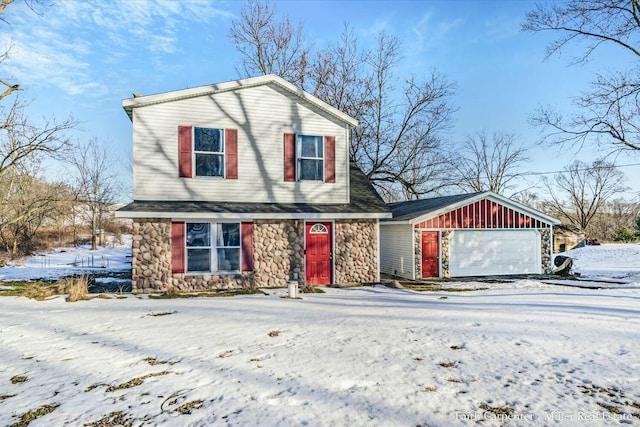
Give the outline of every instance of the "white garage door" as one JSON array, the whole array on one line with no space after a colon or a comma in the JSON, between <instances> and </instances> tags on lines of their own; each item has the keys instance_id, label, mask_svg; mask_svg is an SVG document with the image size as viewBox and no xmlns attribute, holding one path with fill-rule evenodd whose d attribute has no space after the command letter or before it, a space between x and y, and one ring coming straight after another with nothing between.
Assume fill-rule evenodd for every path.
<instances>
[{"instance_id":1,"label":"white garage door","mask_svg":"<svg viewBox=\"0 0 640 427\"><path fill-rule=\"evenodd\" d=\"M541 257L540 236L538 230L493 230L489 231L467 230L457 230L452 233L450 244L450 277L494 275L527 274L541 274Z\"/></svg>"}]
</instances>

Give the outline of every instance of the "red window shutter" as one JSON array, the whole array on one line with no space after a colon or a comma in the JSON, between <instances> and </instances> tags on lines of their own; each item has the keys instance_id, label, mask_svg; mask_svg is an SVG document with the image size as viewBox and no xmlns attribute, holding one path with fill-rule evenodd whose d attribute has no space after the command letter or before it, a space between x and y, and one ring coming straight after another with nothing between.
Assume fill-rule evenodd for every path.
<instances>
[{"instance_id":1,"label":"red window shutter","mask_svg":"<svg viewBox=\"0 0 640 427\"><path fill-rule=\"evenodd\" d=\"M324 146L325 157L324 161L325 165L325 182L331 183L335 183L335 136L325 136L324 139L325 148Z\"/></svg>"},{"instance_id":2,"label":"red window shutter","mask_svg":"<svg viewBox=\"0 0 640 427\"><path fill-rule=\"evenodd\" d=\"M296 180L296 166L295 143L295 134L284 134L284 180L288 182L292 182Z\"/></svg>"},{"instance_id":3,"label":"red window shutter","mask_svg":"<svg viewBox=\"0 0 640 427\"><path fill-rule=\"evenodd\" d=\"M238 133L237 129L226 129L225 132L225 178L230 179L238 179L238 158L237 139Z\"/></svg>"},{"instance_id":4,"label":"red window shutter","mask_svg":"<svg viewBox=\"0 0 640 427\"><path fill-rule=\"evenodd\" d=\"M241 225L242 252L241 261L241 271L253 271L253 222L242 222Z\"/></svg>"},{"instance_id":5,"label":"red window shutter","mask_svg":"<svg viewBox=\"0 0 640 427\"><path fill-rule=\"evenodd\" d=\"M179 176L181 177L192 178L192 126L179 126Z\"/></svg>"},{"instance_id":6,"label":"red window shutter","mask_svg":"<svg viewBox=\"0 0 640 427\"><path fill-rule=\"evenodd\" d=\"M172 262L171 267L172 273L184 273L185 269L185 222L171 222L171 256Z\"/></svg>"}]
</instances>

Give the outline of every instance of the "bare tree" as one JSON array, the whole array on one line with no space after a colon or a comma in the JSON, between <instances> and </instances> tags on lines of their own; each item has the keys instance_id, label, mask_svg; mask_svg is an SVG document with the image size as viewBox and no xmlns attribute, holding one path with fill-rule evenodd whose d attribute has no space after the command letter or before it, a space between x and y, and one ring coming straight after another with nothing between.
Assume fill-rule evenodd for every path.
<instances>
[{"instance_id":1,"label":"bare tree","mask_svg":"<svg viewBox=\"0 0 640 427\"><path fill-rule=\"evenodd\" d=\"M455 184L463 190L475 192L490 191L503 195L507 190L512 189L519 176L518 171L521 165L527 161L526 148L517 144L516 136L510 133L494 132L490 138L486 131L480 131L473 135L469 135L455 154L456 160L451 162Z\"/></svg>"},{"instance_id":2,"label":"bare tree","mask_svg":"<svg viewBox=\"0 0 640 427\"><path fill-rule=\"evenodd\" d=\"M28 254L37 247L36 235L42 226L47 223L54 223L60 216L60 208L69 195L66 186L60 182L49 182L39 177L40 160L32 160L28 167L13 167L5 170L0 176L0 188L2 188L0 204L0 236L4 249L12 256Z\"/></svg>"},{"instance_id":3,"label":"bare tree","mask_svg":"<svg viewBox=\"0 0 640 427\"><path fill-rule=\"evenodd\" d=\"M308 64L308 49L304 46L302 34L303 28L301 23L294 25L286 15L278 21L275 8L269 1L250 0L241 9L239 18L232 21L229 35L235 48L243 55L238 71L243 77L251 77L257 75L276 74L296 85L304 88Z\"/></svg>"},{"instance_id":4,"label":"bare tree","mask_svg":"<svg viewBox=\"0 0 640 427\"><path fill-rule=\"evenodd\" d=\"M596 160L590 165L577 160L570 165L564 168L564 172L557 174L553 182L545 179L545 184L551 198L548 202L546 207L549 213L579 227L585 232L589 232L589 225L594 218L602 209L606 201L619 192L625 191L626 187L623 184L625 177L623 172L616 168L613 163L602 160Z\"/></svg>"},{"instance_id":5,"label":"bare tree","mask_svg":"<svg viewBox=\"0 0 640 427\"><path fill-rule=\"evenodd\" d=\"M619 71L608 74L598 74L591 84L591 88L575 99L578 112L566 118L549 107L541 107L533 118L533 123L549 129L543 141L556 144L577 144L581 147L586 141L597 145L610 144L614 150L640 150L640 68L637 63L629 70ZM616 46L636 59L640 59L640 2L636 0L571 0L561 3L542 3L528 13L522 29L532 32L558 32L560 37L547 46L547 57L559 52L571 44L583 45L584 49L574 58L573 63L584 63L603 46Z\"/></svg>"},{"instance_id":6,"label":"bare tree","mask_svg":"<svg viewBox=\"0 0 640 427\"><path fill-rule=\"evenodd\" d=\"M56 207L62 193L61 184L46 182L38 176L41 160L45 157L55 157L64 151L69 145L66 132L76 125L72 117L61 122L51 119L36 123L25 114L27 104L22 101L16 92L21 90L20 86L0 77L0 183L0 232L6 244L8 236L14 241L7 249L15 255L18 250L31 251L33 236L41 224ZM11 0L3 0L0 4L0 21L4 21L2 15ZM0 54L0 62L7 61L9 50Z\"/></svg>"},{"instance_id":7,"label":"bare tree","mask_svg":"<svg viewBox=\"0 0 640 427\"><path fill-rule=\"evenodd\" d=\"M98 230L103 228L104 216L110 204L114 203L118 193L119 186L115 169L115 164L108 150L99 146L98 140L94 139L84 146L77 146L71 160L76 172L76 181L74 187L77 199L81 205L91 232L91 250L97 249Z\"/></svg>"},{"instance_id":8,"label":"bare tree","mask_svg":"<svg viewBox=\"0 0 640 427\"><path fill-rule=\"evenodd\" d=\"M324 101L357 119L360 125L353 131L349 153L385 198L391 200L418 198L441 189L445 184L441 178L446 169L443 146L444 133L449 127L452 114L455 110L449 103L456 86L435 71L424 79L414 77L401 81L394 76L400 59L400 44L398 39L384 32L379 33L374 47L367 50L360 47L352 30L347 24L339 40L316 53L315 60L311 63L308 50L302 48L302 26L298 24L297 31L276 31L275 28L294 28L286 18L279 24L276 15L267 2L263 4L251 0L230 31L235 46L243 55L241 66L245 74L264 74L272 72L302 87L306 84L309 90ZM292 65L278 70L271 65L275 60L265 60L266 57L299 59L282 62Z\"/></svg>"}]
</instances>

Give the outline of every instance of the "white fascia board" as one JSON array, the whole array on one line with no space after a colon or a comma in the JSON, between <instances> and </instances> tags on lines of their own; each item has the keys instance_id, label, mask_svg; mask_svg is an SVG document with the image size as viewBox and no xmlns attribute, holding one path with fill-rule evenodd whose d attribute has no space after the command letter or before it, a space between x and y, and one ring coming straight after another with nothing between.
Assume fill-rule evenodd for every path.
<instances>
[{"instance_id":1,"label":"white fascia board","mask_svg":"<svg viewBox=\"0 0 640 427\"><path fill-rule=\"evenodd\" d=\"M475 196L446 206L437 210L408 221L413 225L438 216L442 214L476 202L486 198L494 201L518 211L528 214L530 216L542 221L556 226L562 222L541 212L527 206L514 201L491 191L486 191ZM394 222L398 224L403 222Z\"/></svg>"},{"instance_id":2,"label":"white fascia board","mask_svg":"<svg viewBox=\"0 0 640 427\"><path fill-rule=\"evenodd\" d=\"M392 215L389 213L307 213L226 213L204 212L187 213L181 212L138 212L116 211L115 216L119 218L149 218L172 219L178 218L183 219L238 219L243 220L266 219L301 219L316 220L321 219L325 220L336 219L373 219L388 218Z\"/></svg>"},{"instance_id":3,"label":"white fascia board","mask_svg":"<svg viewBox=\"0 0 640 427\"><path fill-rule=\"evenodd\" d=\"M414 222L409 220L406 220L402 221L380 221L380 225L382 226L393 225L414 225Z\"/></svg>"},{"instance_id":4,"label":"white fascia board","mask_svg":"<svg viewBox=\"0 0 640 427\"><path fill-rule=\"evenodd\" d=\"M346 123L353 127L358 126L358 121L350 116L335 108L316 97L306 92L276 75L271 74L269 75L237 80L185 89L138 97L123 99L122 105L131 119L133 109L135 108L180 100L209 95L268 84L276 84L291 93L307 101L313 105Z\"/></svg>"}]
</instances>

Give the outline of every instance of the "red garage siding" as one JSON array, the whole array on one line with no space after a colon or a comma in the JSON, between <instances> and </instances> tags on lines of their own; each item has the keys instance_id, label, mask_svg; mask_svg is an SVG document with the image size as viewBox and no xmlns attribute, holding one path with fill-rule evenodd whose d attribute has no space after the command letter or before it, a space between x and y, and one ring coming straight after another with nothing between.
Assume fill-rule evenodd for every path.
<instances>
[{"instance_id":1,"label":"red garage siding","mask_svg":"<svg viewBox=\"0 0 640 427\"><path fill-rule=\"evenodd\" d=\"M438 216L421 222L415 225L415 229L431 229L435 228L456 229L479 229L494 228L505 229L517 228L532 229L549 228L549 224L535 219L525 214L516 211L491 200L484 199Z\"/></svg>"}]
</instances>

